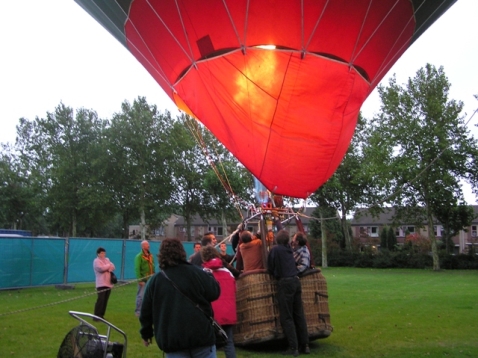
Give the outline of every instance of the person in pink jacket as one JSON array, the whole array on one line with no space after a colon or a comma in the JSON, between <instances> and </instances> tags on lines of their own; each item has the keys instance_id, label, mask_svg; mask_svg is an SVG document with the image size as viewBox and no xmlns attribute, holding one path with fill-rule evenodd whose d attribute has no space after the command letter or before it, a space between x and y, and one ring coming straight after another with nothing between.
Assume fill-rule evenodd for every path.
<instances>
[{"instance_id":1,"label":"person in pink jacket","mask_svg":"<svg viewBox=\"0 0 478 358\"><path fill-rule=\"evenodd\" d=\"M223 266L223 263L219 253L213 246L205 246L201 248L201 257L203 261L203 265L204 269L213 271L212 273L219 284L221 292L219 298L215 301L212 302L212 306L215 320L222 326L228 336L228 342L224 348L225 356L227 358L236 358L235 349L233 339L233 326L237 323L236 304L236 287L235 278L229 270Z\"/></svg>"},{"instance_id":2,"label":"person in pink jacket","mask_svg":"<svg viewBox=\"0 0 478 358\"><path fill-rule=\"evenodd\" d=\"M111 282L111 276L110 272L114 271L115 267L113 263L106 257L106 250L100 246L97 250L97 258L93 262L93 268L95 273L96 279L97 300L95 304L94 311L94 315L103 318L105 313L108 301L113 285Z\"/></svg>"}]
</instances>

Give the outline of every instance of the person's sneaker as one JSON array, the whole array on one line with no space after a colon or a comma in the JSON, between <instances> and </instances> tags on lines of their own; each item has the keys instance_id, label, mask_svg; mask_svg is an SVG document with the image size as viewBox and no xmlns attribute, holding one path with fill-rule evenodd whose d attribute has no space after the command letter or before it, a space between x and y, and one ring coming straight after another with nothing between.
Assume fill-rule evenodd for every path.
<instances>
[{"instance_id":1,"label":"person's sneaker","mask_svg":"<svg viewBox=\"0 0 478 358\"><path fill-rule=\"evenodd\" d=\"M298 350L294 348L289 348L281 354L286 355L291 355L295 357L297 357L299 354Z\"/></svg>"},{"instance_id":2,"label":"person's sneaker","mask_svg":"<svg viewBox=\"0 0 478 358\"><path fill-rule=\"evenodd\" d=\"M300 353L309 354L310 354L310 349L308 344L304 344L306 345L303 345L300 351L302 352Z\"/></svg>"}]
</instances>

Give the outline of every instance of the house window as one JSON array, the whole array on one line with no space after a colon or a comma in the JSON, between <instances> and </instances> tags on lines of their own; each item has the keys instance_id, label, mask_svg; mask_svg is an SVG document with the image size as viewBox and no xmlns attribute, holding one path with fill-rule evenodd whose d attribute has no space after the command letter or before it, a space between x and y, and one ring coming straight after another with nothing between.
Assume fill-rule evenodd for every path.
<instances>
[{"instance_id":1,"label":"house window","mask_svg":"<svg viewBox=\"0 0 478 358\"><path fill-rule=\"evenodd\" d=\"M403 237L404 235L402 228L398 227L399 228L396 228L395 232L395 236L398 237Z\"/></svg>"},{"instance_id":2,"label":"house window","mask_svg":"<svg viewBox=\"0 0 478 358\"><path fill-rule=\"evenodd\" d=\"M156 236L163 236L165 235L165 231L164 227L161 226L161 227L154 229L153 234Z\"/></svg>"},{"instance_id":3,"label":"house window","mask_svg":"<svg viewBox=\"0 0 478 358\"><path fill-rule=\"evenodd\" d=\"M223 236L223 227L221 226L210 226L209 228L208 226L208 231L212 232L216 235L219 236Z\"/></svg>"},{"instance_id":4,"label":"house window","mask_svg":"<svg viewBox=\"0 0 478 358\"><path fill-rule=\"evenodd\" d=\"M477 237L477 227L476 225L472 225L471 236L473 237Z\"/></svg>"},{"instance_id":5,"label":"house window","mask_svg":"<svg viewBox=\"0 0 478 358\"><path fill-rule=\"evenodd\" d=\"M368 227L368 235L371 237L378 237L379 235L379 231L377 226L371 226L373 227Z\"/></svg>"},{"instance_id":6,"label":"house window","mask_svg":"<svg viewBox=\"0 0 478 358\"><path fill-rule=\"evenodd\" d=\"M434 233L435 237L441 237L442 235L443 230L441 225L437 225L439 226L434 226Z\"/></svg>"},{"instance_id":7,"label":"house window","mask_svg":"<svg viewBox=\"0 0 478 358\"><path fill-rule=\"evenodd\" d=\"M413 226L407 226L406 228L406 232L410 233L410 234L415 232L415 227Z\"/></svg>"}]
</instances>

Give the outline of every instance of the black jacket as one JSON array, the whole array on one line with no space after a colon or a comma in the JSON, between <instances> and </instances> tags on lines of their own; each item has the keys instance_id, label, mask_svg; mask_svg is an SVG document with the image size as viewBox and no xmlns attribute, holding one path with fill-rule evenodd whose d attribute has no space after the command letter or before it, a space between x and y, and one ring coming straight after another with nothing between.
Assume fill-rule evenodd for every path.
<instances>
[{"instance_id":1,"label":"black jacket","mask_svg":"<svg viewBox=\"0 0 478 358\"><path fill-rule=\"evenodd\" d=\"M182 294L176 290L163 274L157 272L147 283L143 299L140 317L141 328L140 333L142 338L146 340L154 336L160 349L167 353L215 344L215 335L208 317L197 308ZM205 311L211 317L213 314L210 302L216 300L220 294L220 288L214 277L200 268L185 262L177 266L165 269L166 273L179 289L186 294Z\"/></svg>"},{"instance_id":2,"label":"black jacket","mask_svg":"<svg viewBox=\"0 0 478 358\"><path fill-rule=\"evenodd\" d=\"M271 275L278 279L297 276L298 272L292 250L290 246L278 245L272 247L271 251L269 253L267 262L268 264L268 270Z\"/></svg>"}]
</instances>

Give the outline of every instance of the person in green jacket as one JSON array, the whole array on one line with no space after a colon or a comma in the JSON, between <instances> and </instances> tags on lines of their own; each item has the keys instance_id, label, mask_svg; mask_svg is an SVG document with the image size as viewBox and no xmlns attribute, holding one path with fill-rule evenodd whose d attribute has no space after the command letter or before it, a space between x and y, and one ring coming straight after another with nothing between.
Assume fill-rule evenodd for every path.
<instances>
[{"instance_id":1,"label":"person in green jacket","mask_svg":"<svg viewBox=\"0 0 478 358\"><path fill-rule=\"evenodd\" d=\"M165 354L166 358L176 357L203 358L216 358L215 333L209 317L213 315L211 303L220 297L220 286L212 274L186 261L186 253L182 244L178 239L164 239L161 244L159 256L159 266L162 271L154 275L147 283L144 296L139 319L141 326L140 333L144 346L150 346L153 336L158 346Z\"/></svg>"},{"instance_id":2,"label":"person in green jacket","mask_svg":"<svg viewBox=\"0 0 478 358\"><path fill-rule=\"evenodd\" d=\"M154 256L149 252L150 246L148 241L145 240L141 242L141 252L136 255L135 260L135 273L138 280L138 289L136 298L136 302L135 315L139 318L146 283L151 275L155 274L154 260Z\"/></svg>"}]
</instances>

